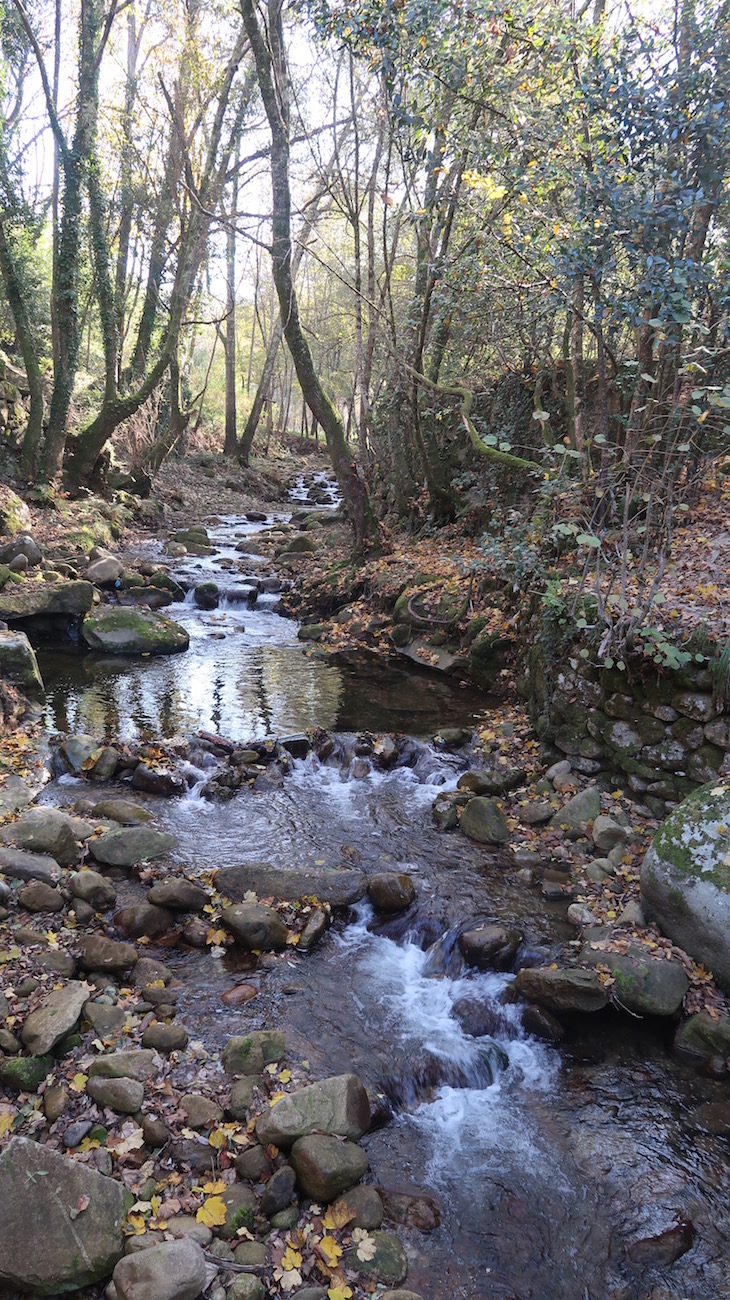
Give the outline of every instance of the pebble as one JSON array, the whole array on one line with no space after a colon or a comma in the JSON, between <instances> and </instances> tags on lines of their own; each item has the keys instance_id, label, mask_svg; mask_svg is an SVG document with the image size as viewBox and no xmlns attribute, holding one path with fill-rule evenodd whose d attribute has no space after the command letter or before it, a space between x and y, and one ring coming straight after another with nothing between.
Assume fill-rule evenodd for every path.
<instances>
[{"instance_id":1,"label":"pebble","mask_svg":"<svg viewBox=\"0 0 730 1300\"><path fill-rule=\"evenodd\" d=\"M88 1134L93 1126L92 1120L81 1120L69 1124L64 1131L62 1137L63 1144L66 1149L72 1149L78 1146L81 1142Z\"/></svg>"}]
</instances>

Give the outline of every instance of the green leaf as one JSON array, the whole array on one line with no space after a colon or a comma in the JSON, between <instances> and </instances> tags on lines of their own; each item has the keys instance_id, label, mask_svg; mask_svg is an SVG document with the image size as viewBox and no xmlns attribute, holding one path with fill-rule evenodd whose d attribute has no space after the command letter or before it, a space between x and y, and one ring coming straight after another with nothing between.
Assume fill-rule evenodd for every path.
<instances>
[{"instance_id":1,"label":"green leaf","mask_svg":"<svg viewBox=\"0 0 730 1300\"><path fill-rule=\"evenodd\" d=\"M584 545L595 549L600 547L601 543L600 539L591 534L582 533L578 535L576 540L580 545Z\"/></svg>"}]
</instances>

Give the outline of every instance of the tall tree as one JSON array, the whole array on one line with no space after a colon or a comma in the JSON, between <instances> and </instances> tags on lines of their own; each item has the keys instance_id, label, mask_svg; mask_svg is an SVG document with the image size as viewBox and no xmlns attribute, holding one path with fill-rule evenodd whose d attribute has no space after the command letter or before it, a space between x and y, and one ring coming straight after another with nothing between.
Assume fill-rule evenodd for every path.
<instances>
[{"instance_id":1,"label":"tall tree","mask_svg":"<svg viewBox=\"0 0 730 1300\"><path fill-rule=\"evenodd\" d=\"M313 362L311 351L302 329L292 273L291 224L291 199L289 173L290 96L284 44L281 0L269 0L267 33L262 28L252 0L241 0L241 10L254 58L259 87L271 134L272 230L272 272L279 302L283 331L304 397L313 415L323 427L330 457L354 530L357 550L365 553L379 546L379 531L365 483L348 447L342 423L333 403L323 388Z\"/></svg>"}]
</instances>

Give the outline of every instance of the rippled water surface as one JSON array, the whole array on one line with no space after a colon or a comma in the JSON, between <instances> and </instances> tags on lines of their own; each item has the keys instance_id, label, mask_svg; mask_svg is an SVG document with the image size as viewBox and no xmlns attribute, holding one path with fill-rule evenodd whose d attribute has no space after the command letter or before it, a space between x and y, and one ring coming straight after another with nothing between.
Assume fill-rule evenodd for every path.
<instances>
[{"instance_id":1,"label":"rippled water surface","mask_svg":"<svg viewBox=\"0 0 730 1300\"><path fill-rule=\"evenodd\" d=\"M440 725L466 724L487 703L482 697L420 674L361 663L343 669L304 655L293 624L276 614L274 595L260 597L254 610L229 599L221 610L202 615L190 602L170 609L191 631L191 650L173 658L130 663L86 655L42 655L49 727L131 738L212 729L237 739L286 734L317 724L341 732L329 761L298 760L281 789L256 794L245 787L224 805L203 800L196 789L183 799L154 803L159 823L179 836L178 863L191 872L256 860L301 867L324 863L410 871L417 886L418 902L406 920L377 926L367 904L336 924L313 954L280 956L268 969L244 973L259 995L239 1011L226 1008L219 997L239 976L235 961L206 952L169 950L164 955L186 985L180 1011L192 1034L213 1051L246 1026L281 1025L294 1058L308 1060L314 1077L353 1069L395 1107L392 1122L365 1138L375 1184L394 1190L429 1189L441 1213L441 1224L431 1233L403 1230L410 1261L409 1285L429 1300L709 1300L730 1295L727 1143L699 1132L690 1117L698 1103L727 1096L722 1084L698 1077L670 1056L671 1029L606 1012L589 1019L559 1048L543 1044L524 1031L518 1006L509 999L512 976L463 968L454 939L467 922L488 916L520 927L527 952L548 959L570 933L563 904L548 902L513 876L505 859L433 826L429 808L439 789L452 788L466 759L437 752L428 742L413 742L407 766L385 773L355 764L355 730L391 729L426 738ZM696 1244L674 1264L633 1264L625 1251L629 1241L659 1235L683 1217L695 1223ZM235 518L215 528L216 556L178 566L187 580L214 576L222 588L245 585L242 575L221 570L220 560L242 561L234 542L255 529ZM488 1032L471 1038L456 1015L466 1001L482 1007ZM84 792L84 784L63 780L47 796L69 803Z\"/></svg>"}]
</instances>

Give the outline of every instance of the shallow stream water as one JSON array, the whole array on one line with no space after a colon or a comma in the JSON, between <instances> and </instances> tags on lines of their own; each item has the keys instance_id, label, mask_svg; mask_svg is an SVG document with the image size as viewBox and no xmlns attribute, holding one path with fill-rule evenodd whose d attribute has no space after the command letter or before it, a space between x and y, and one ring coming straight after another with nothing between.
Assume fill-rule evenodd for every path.
<instances>
[{"instance_id":1,"label":"shallow stream water","mask_svg":"<svg viewBox=\"0 0 730 1300\"><path fill-rule=\"evenodd\" d=\"M214 731L235 739L284 735L318 725L339 732L337 745L325 764L312 757L296 761L282 788L258 794L245 787L225 804L204 800L196 784L184 798L154 802L158 823L178 836L176 859L189 873L257 859L290 866L356 864L364 870L405 869L413 875L419 898L407 920L379 926L364 903L308 956L292 953L245 977L259 987L257 998L234 1011L219 1000L238 976L235 959L197 951L166 950L163 957L186 985L179 1011L192 1036L214 1052L233 1032L276 1024L285 1030L291 1056L308 1062L313 1077L352 1069L393 1104L393 1119L365 1140L375 1185L398 1191L428 1190L442 1220L434 1231L402 1230L410 1261L408 1285L429 1300L644 1300L709 1300L730 1295L727 1142L698 1132L690 1115L700 1102L725 1098L724 1085L701 1078L670 1056L671 1029L605 1012L558 1049L525 1033L517 1006L506 1000L512 976L464 969L454 942L460 926L486 916L520 926L528 952L548 958L570 934L563 903L551 903L513 877L503 858L433 826L429 809L438 789L454 787L463 760L436 750L427 738L441 725L466 725L490 703L485 698L424 674L362 662L342 668L305 655L292 622L275 613L276 594L260 596L251 610L241 598L247 571L253 578L262 563L235 550L236 543L260 527L229 517L209 529L217 549L212 557L178 562L174 572L188 583L213 577L229 595L218 610L203 614L189 601L168 611L191 632L187 654L132 663L79 653L41 652L49 728L131 739ZM408 765L385 772L355 764L355 731L409 732ZM696 1232L694 1247L673 1264L631 1262L627 1243L657 1236L681 1219L691 1219ZM489 1034L467 1037L453 1011L464 999L481 1003ZM64 778L45 797L67 803L85 793L84 784Z\"/></svg>"}]
</instances>

